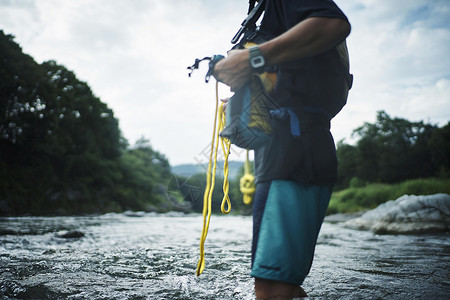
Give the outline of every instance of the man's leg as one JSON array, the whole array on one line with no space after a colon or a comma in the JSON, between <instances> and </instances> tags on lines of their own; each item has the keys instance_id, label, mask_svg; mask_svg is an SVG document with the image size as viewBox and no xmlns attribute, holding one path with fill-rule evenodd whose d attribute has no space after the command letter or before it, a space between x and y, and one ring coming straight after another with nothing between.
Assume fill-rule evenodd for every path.
<instances>
[{"instance_id":1,"label":"man's leg","mask_svg":"<svg viewBox=\"0 0 450 300\"><path fill-rule=\"evenodd\" d=\"M275 281L257 278L255 278L255 293L256 299L290 299L294 298L307 297L306 292L299 286L282 282Z\"/></svg>"},{"instance_id":2,"label":"man's leg","mask_svg":"<svg viewBox=\"0 0 450 300\"><path fill-rule=\"evenodd\" d=\"M260 226L254 226L260 230L254 231L253 263L251 275L255 278L255 293L257 299L289 299L307 296L300 285L309 272L312 262L318 234L327 208L331 193L330 187L324 186L314 186L295 183L290 181L277 180L271 182L267 192L262 194L265 203L261 209L255 209L259 207L258 200L254 203L254 221L259 219Z\"/></svg>"}]
</instances>

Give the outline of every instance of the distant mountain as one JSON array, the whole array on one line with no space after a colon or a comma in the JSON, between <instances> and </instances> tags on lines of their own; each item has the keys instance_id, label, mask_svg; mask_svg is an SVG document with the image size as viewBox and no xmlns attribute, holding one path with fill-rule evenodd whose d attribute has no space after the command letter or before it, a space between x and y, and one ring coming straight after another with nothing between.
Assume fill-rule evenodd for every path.
<instances>
[{"instance_id":1,"label":"distant mountain","mask_svg":"<svg viewBox=\"0 0 450 300\"><path fill-rule=\"evenodd\" d=\"M188 177L200 173L206 173L208 168L208 163L204 164L183 164L172 166L171 169L172 173L178 175ZM240 168L243 166L244 162L236 161L229 161L229 179L236 179L239 173ZM219 161L221 162L217 162L217 167L216 174L223 177L223 161Z\"/></svg>"}]
</instances>

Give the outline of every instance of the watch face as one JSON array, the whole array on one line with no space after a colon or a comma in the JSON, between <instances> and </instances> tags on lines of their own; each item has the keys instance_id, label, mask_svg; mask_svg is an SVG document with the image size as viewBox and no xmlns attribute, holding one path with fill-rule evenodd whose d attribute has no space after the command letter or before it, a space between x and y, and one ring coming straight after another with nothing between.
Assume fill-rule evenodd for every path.
<instances>
[{"instance_id":1,"label":"watch face","mask_svg":"<svg viewBox=\"0 0 450 300\"><path fill-rule=\"evenodd\" d=\"M254 71L258 72L258 73L263 71L265 64L265 60L258 46L255 46L250 48L249 58L249 62Z\"/></svg>"},{"instance_id":2,"label":"watch face","mask_svg":"<svg viewBox=\"0 0 450 300\"><path fill-rule=\"evenodd\" d=\"M257 56L250 59L250 63L253 68L260 68L264 66L265 62L263 57L261 56Z\"/></svg>"}]
</instances>

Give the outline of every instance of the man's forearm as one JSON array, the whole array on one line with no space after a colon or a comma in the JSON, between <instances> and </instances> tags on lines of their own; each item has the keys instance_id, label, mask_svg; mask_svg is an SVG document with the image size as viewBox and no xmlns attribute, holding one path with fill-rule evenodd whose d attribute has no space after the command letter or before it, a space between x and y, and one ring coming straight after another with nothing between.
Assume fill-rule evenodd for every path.
<instances>
[{"instance_id":1,"label":"man's forearm","mask_svg":"<svg viewBox=\"0 0 450 300\"><path fill-rule=\"evenodd\" d=\"M309 18L298 24L283 34L271 40L260 45L260 49L263 54L268 65L275 65L292 61L298 59L313 56L325 52L343 41L350 34L350 25L345 19L327 18Z\"/></svg>"},{"instance_id":2,"label":"man's forearm","mask_svg":"<svg viewBox=\"0 0 450 300\"><path fill-rule=\"evenodd\" d=\"M267 65L275 65L292 61L298 59L317 55L330 49L344 40L350 32L350 25L347 21L342 19L322 18L310 18L303 21L278 37L259 45L261 51L265 59ZM252 72L249 62L249 50L247 49L229 51L228 57L218 62L215 67L214 77L231 87L231 90L236 90L243 86L249 79Z\"/></svg>"}]
</instances>

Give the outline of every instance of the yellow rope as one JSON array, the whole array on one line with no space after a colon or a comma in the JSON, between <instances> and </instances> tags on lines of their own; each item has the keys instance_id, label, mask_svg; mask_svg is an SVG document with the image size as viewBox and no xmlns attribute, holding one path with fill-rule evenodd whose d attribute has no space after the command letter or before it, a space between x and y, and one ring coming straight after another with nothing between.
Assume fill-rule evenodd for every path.
<instances>
[{"instance_id":1,"label":"yellow rope","mask_svg":"<svg viewBox=\"0 0 450 300\"><path fill-rule=\"evenodd\" d=\"M229 172L228 158L230 153L231 145L231 141L225 138L221 138L221 144L224 155L224 162L223 169L224 173L223 190L224 196L221 205L221 209L222 213L226 214L230 212L231 208L231 204L229 196L229 182L228 178ZM218 136L225 126L225 113L224 108L222 103L219 109L219 127L217 133ZM217 146L216 148L216 156L217 154ZM227 208L224 208L226 204ZM216 101L218 98L216 96ZM215 163L216 165L216 160Z\"/></svg>"},{"instance_id":2,"label":"yellow rope","mask_svg":"<svg viewBox=\"0 0 450 300\"><path fill-rule=\"evenodd\" d=\"M212 210L212 198L215 182L215 178L217 162L218 148L219 139L220 137L222 149L225 155L224 162L224 179L223 188L224 196L221 205L221 209L222 213L228 213L231 209L231 203L228 194L229 190L228 171L229 173L228 162L228 158L230 151L230 141L219 136L220 131L225 127L225 115L223 105L222 103L219 108L218 91L218 83L216 80L216 99L215 114L211 147L206 181L206 186L203 199L203 226L200 241L200 256L196 271L196 275L199 276L203 271L205 267L205 256L204 245L207 235L209 227ZM226 204L228 208L224 208Z\"/></svg>"},{"instance_id":3,"label":"yellow rope","mask_svg":"<svg viewBox=\"0 0 450 300\"><path fill-rule=\"evenodd\" d=\"M243 195L243 201L246 205L250 204L253 198L256 188L254 181L255 181L254 175L252 175L250 171L249 151L247 148L247 152L246 161L244 167L244 175L241 177L240 182L240 190Z\"/></svg>"}]
</instances>

